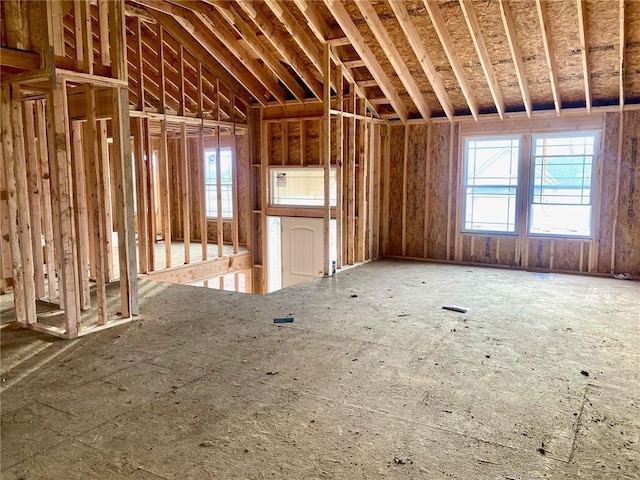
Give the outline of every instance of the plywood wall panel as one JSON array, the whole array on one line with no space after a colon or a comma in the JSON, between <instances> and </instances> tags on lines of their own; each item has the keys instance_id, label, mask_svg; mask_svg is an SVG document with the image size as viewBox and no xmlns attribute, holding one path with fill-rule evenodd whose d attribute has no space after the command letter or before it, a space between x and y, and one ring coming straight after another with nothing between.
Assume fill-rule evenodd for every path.
<instances>
[{"instance_id":1,"label":"plywood wall panel","mask_svg":"<svg viewBox=\"0 0 640 480\"><path fill-rule=\"evenodd\" d=\"M555 270L580 271L581 259L581 246L585 242L569 240L555 240L553 243L553 261L552 268Z\"/></svg>"},{"instance_id":2,"label":"plywood wall panel","mask_svg":"<svg viewBox=\"0 0 640 480\"><path fill-rule=\"evenodd\" d=\"M527 266L532 268L549 269L550 267L551 247L552 243L552 239L544 239L532 238L527 240L528 248L528 262Z\"/></svg>"},{"instance_id":3,"label":"plywood wall panel","mask_svg":"<svg viewBox=\"0 0 640 480\"><path fill-rule=\"evenodd\" d=\"M640 112L636 111L625 112L623 125L624 137L622 147L622 157L620 172L618 215L614 269L615 273L627 272L632 274L636 277L640 275L640 163L638 159L640 147Z\"/></svg>"},{"instance_id":4,"label":"plywood wall panel","mask_svg":"<svg viewBox=\"0 0 640 480\"><path fill-rule=\"evenodd\" d=\"M388 245L387 255L402 255L402 228L403 172L404 150L404 126L390 126L389 131L390 152L389 163L389 220Z\"/></svg>"},{"instance_id":5,"label":"plywood wall panel","mask_svg":"<svg viewBox=\"0 0 640 480\"><path fill-rule=\"evenodd\" d=\"M407 257L423 257L424 251L424 243L425 197L424 193L426 176L427 154L427 124L409 126L408 152L407 159L407 191L406 195L407 203L406 233L407 239Z\"/></svg>"},{"instance_id":6,"label":"plywood wall panel","mask_svg":"<svg viewBox=\"0 0 640 480\"><path fill-rule=\"evenodd\" d=\"M446 245L447 237L446 232L448 208L448 188L450 144L450 125L446 123L430 125L431 130L429 150L429 161L427 186L429 199L428 226L427 236L429 257L433 259L446 259L447 250Z\"/></svg>"},{"instance_id":7,"label":"plywood wall panel","mask_svg":"<svg viewBox=\"0 0 640 480\"><path fill-rule=\"evenodd\" d=\"M616 208L614 204L615 194L615 185L617 158L617 152L619 137L619 113L607 113L605 116L604 129L602 133L603 153L601 160L602 164L602 188L600 198L600 225L597 233L598 245L598 257L597 272L610 272L610 267L612 247L611 243L612 235L614 213Z\"/></svg>"}]
</instances>

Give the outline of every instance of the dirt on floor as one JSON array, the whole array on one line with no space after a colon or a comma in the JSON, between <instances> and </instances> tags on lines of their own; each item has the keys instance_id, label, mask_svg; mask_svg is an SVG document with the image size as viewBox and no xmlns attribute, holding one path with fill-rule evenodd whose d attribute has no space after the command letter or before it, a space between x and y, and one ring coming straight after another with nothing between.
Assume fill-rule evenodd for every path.
<instances>
[{"instance_id":1,"label":"dirt on floor","mask_svg":"<svg viewBox=\"0 0 640 480\"><path fill-rule=\"evenodd\" d=\"M373 479L640 479L640 282L389 260L379 261L264 296L256 296L146 281L140 283L141 314L137 321L72 341L59 340L6 323L2 328L1 479ZM442 309L444 304L466 307L466 313ZM275 318L294 318L290 323L274 323Z\"/></svg>"}]
</instances>

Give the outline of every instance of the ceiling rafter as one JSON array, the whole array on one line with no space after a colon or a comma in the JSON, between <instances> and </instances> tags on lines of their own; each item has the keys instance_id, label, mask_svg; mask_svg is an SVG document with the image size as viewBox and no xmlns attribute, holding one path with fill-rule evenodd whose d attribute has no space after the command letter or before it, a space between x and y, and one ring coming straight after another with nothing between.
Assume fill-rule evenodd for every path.
<instances>
[{"instance_id":1,"label":"ceiling rafter","mask_svg":"<svg viewBox=\"0 0 640 480\"><path fill-rule=\"evenodd\" d=\"M315 42L309 37L297 20L289 8L282 7L277 0L263 0L267 6L281 22L292 37L312 62L318 71L322 74L322 55ZM242 0L242 4L246 4L246 0Z\"/></svg>"},{"instance_id":2,"label":"ceiling rafter","mask_svg":"<svg viewBox=\"0 0 640 480\"><path fill-rule=\"evenodd\" d=\"M558 77L556 73L555 57L552 49L550 33L548 27L546 8L542 1L543 0L536 0L537 13L542 35L542 39L548 68L552 93L555 109L558 115L560 115L561 106L561 102L559 94L559 86Z\"/></svg>"},{"instance_id":3,"label":"ceiling rafter","mask_svg":"<svg viewBox=\"0 0 640 480\"><path fill-rule=\"evenodd\" d=\"M331 33L330 29L318 11L314 8L309 8L308 0L294 0L294 1L299 9L305 16L307 20L307 25L316 36L319 39L324 42L325 39L330 39ZM327 42L332 46L349 45L347 37L341 37L333 40L337 43L333 43ZM346 41L348 43L339 43L342 42Z\"/></svg>"},{"instance_id":4,"label":"ceiling rafter","mask_svg":"<svg viewBox=\"0 0 640 480\"><path fill-rule=\"evenodd\" d=\"M296 4L305 18L309 27L321 43L328 43L332 46L352 45L348 38L342 35L335 38L335 45L331 43L334 41L328 38L330 36L323 36L322 32L328 32L332 29L330 29L312 1L306 0L294 0ZM362 90L343 60L337 54L334 48L330 48L330 54L335 64L341 68L342 75L351 86L352 84L356 94L365 99L370 110L378 117L378 112L374 105L370 103ZM375 81L374 86L379 85ZM349 43L342 43L346 40Z\"/></svg>"},{"instance_id":5,"label":"ceiling rafter","mask_svg":"<svg viewBox=\"0 0 640 480\"><path fill-rule=\"evenodd\" d=\"M517 41L516 30L515 24L511 10L507 0L500 0L499 3L501 15L507 38L508 43L513 61L526 113L528 117L531 117L532 106L531 99L523 64L522 57Z\"/></svg>"},{"instance_id":6,"label":"ceiling rafter","mask_svg":"<svg viewBox=\"0 0 640 480\"><path fill-rule=\"evenodd\" d=\"M154 17L160 25L160 17L164 23L163 27L167 29L176 40L176 41L185 45L191 54L201 62L213 76L220 79L236 96L240 100L246 105L251 104L251 98L255 98L252 92L248 89L231 74L208 50L195 40L188 30L187 30L171 16L157 11ZM144 4L138 4L139 7L144 8ZM129 7L129 3L127 3L127 8Z\"/></svg>"},{"instance_id":7,"label":"ceiling rafter","mask_svg":"<svg viewBox=\"0 0 640 480\"><path fill-rule=\"evenodd\" d=\"M473 94L461 62L456 52L447 26L437 2L433 2L428 0L424 0L424 4L450 64L454 74L473 117L477 122L479 113L477 102Z\"/></svg>"},{"instance_id":8,"label":"ceiling rafter","mask_svg":"<svg viewBox=\"0 0 640 480\"><path fill-rule=\"evenodd\" d=\"M235 10L224 8L219 4L214 5L215 11L205 4L197 3L193 8L197 8L203 13L208 12L210 18L215 21L215 12L221 13L228 23L234 27L251 48L280 79L289 90L299 101L303 101L305 97L305 92L294 77L273 54L260 40L256 35L254 30ZM184 0L179 1L184 2ZM193 4L193 2L188 3Z\"/></svg>"},{"instance_id":9,"label":"ceiling rafter","mask_svg":"<svg viewBox=\"0 0 640 480\"><path fill-rule=\"evenodd\" d=\"M274 82L278 89L260 74L261 70L253 72L241 62L237 62L232 50L228 50L221 41L217 40L214 30L202 17L192 11L162 0L158 0L146 5L154 16L158 13L171 16L189 32L193 37L198 42L217 58L226 69L255 96L259 103L266 105L267 100L265 89L271 92L278 101L284 102L285 98L284 92L278 92L279 86ZM271 85L268 88L263 82ZM245 59L245 62L250 62L250 59ZM233 44L239 47L234 40ZM228 45L226 47L236 48Z\"/></svg>"},{"instance_id":10,"label":"ceiling rafter","mask_svg":"<svg viewBox=\"0 0 640 480\"><path fill-rule=\"evenodd\" d=\"M625 100L624 82L625 74L625 42L625 0L619 0L619 35L620 39L619 54L619 100L620 110L623 111Z\"/></svg>"},{"instance_id":11,"label":"ceiling rafter","mask_svg":"<svg viewBox=\"0 0 640 480\"><path fill-rule=\"evenodd\" d=\"M279 102L283 103L286 99L286 94L278 83L272 72L267 70L261 63L250 55L245 48L242 48L235 35L219 20L199 12L193 13L208 29L212 33L234 54L237 59L244 63L247 67L260 82Z\"/></svg>"},{"instance_id":12,"label":"ceiling rafter","mask_svg":"<svg viewBox=\"0 0 640 480\"><path fill-rule=\"evenodd\" d=\"M505 109L505 104L485 42L480 27L472 2L469 0L459 0L460 5L479 59L482 68L499 117L503 120Z\"/></svg>"},{"instance_id":13,"label":"ceiling rafter","mask_svg":"<svg viewBox=\"0 0 640 480\"><path fill-rule=\"evenodd\" d=\"M294 70L316 97L320 101L322 98L322 85L311 70L286 43L282 37L275 32L275 27L260 13L254 9L250 2L236 2L243 9L266 38L273 46L283 58ZM228 6L234 14L238 13L232 4Z\"/></svg>"},{"instance_id":14,"label":"ceiling rafter","mask_svg":"<svg viewBox=\"0 0 640 480\"><path fill-rule=\"evenodd\" d=\"M390 101L396 113L403 122L406 122L408 118L408 113L398 94L378 62L375 56L368 46L346 10L340 1L324 0L327 6L347 37L349 38L355 50L365 62L369 71L377 82L383 93Z\"/></svg>"},{"instance_id":15,"label":"ceiling rafter","mask_svg":"<svg viewBox=\"0 0 640 480\"><path fill-rule=\"evenodd\" d=\"M376 12L373 6L369 0L358 0L356 4L384 52L413 102L424 119L429 119L431 116L431 112L423 94L402 58L394 43Z\"/></svg>"},{"instance_id":16,"label":"ceiling rafter","mask_svg":"<svg viewBox=\"0 0 640 480\"><path fill-rule=\"evenodd\" d=\"M585 100L587 112L590 114L592 105L591 88L588 48L586 18L586 5L583 0L577 0L578 20L581 56L582 60L585 95Z\"/></svg>"},{"instance_id":17,"label":"ceiling rafter","mask_svg":"<svg viewBox=\"0 0 640 480\"><path fill-rule=\"evenodd\" d=\"M454 114L453 107L440 76L437 72L429 55L422 41L420 34L410 18L409 14L403 2L388 0L389 3L403 31L436 95L447 117L452 121Z\"/></svg>"}]
</instances>

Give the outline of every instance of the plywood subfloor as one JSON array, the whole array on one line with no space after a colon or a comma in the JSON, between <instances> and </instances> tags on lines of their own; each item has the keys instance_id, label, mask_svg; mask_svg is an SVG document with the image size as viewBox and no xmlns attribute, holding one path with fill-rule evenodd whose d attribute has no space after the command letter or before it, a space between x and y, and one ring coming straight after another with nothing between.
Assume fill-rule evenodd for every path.
<instances>
[{"instance_id":1,"label":"plywood subfloor","mask_svg":"<svg viewBox=\"0 0 640 480\"><path fill-rule=\"evenodd\" d=\"M71 342L50 339L37 333L6 327L2 330L2 478L261 479L361 478L438 479L637 478L640 467L640 287L638 282L397 261L379 261L339 273L337 278L319 279L263 297L143 281L140 286L142 314L139 321ZM466 315L440 309L449 302L470 308ZM295 316L295 323L274 325L273 317Z\"/></svg>"}]
</instances>

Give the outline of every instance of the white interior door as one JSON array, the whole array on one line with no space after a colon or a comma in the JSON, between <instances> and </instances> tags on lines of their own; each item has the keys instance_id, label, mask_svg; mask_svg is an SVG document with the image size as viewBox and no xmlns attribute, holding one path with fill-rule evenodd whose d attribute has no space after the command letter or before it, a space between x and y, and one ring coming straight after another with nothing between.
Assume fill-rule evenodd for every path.
<instances>
[{"instance_id":1,"label":"white interior door","mask_svg":"<svg viewBox=\"0 0 640 480\"><path fill-rule=\"evenodd\" d=\"M282 261L282 288L308 280L311 278L323 276L324 223L322 218L282 217L281 221L282 235L281 233L282 245L281 255Z\"/></svg>"}]
</instances>

